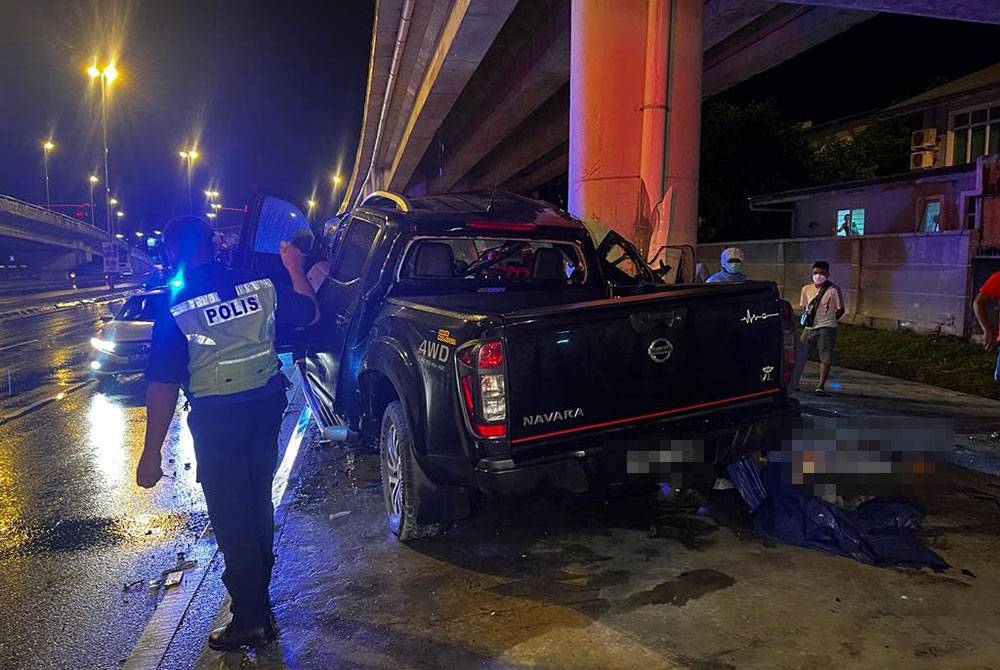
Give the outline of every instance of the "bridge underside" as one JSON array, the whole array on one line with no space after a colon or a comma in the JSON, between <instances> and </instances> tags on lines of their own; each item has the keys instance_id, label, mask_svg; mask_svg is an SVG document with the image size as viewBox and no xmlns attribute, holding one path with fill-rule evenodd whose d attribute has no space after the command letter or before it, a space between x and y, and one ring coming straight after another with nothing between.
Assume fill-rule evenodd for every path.
<instances>
[{"instance_id":1,"label":"bridge underside","mask_svg":"<svg viewBox=\"0 0 1000 670\"><path fill-rule=\"evenodd\" d=\"M641 142L663 142L664 163L689 161L684 177L673 184L687 192L697 188L697 156L686 147L679 153L665 145L686 139L670 135L680 119L669 120L671 104L684 113L684 130L698 134L698 105L671 92L675 89L706 98L755 76L884 11L948 19L1000 23L1000 4L978 0L626 0L613 3L594 0L481 0L444 1L379 0L364 121L352 178L342 209L372 190L386 189L413 195L476 188L500 188L528 194L545 182L567 173L572 197L573 184L598 175L602 165L571 161L573 143L596 141L621 178L628 174L643 181L635 198L662 207L672 179L668 173L646 184L650 156L625 160L607 154L607 133L635 139L637 131L622 132L615 124L643 124ZM632 32L609 41L598 34L596 44L609 49L596 57L585 49L570 51L571 24L586 35L585 15L604 17L594 33L620 32L626 23ZM571 103L571 72L577 87L606 74L611 73L603 100L599 90L587 91L588 109ZM674 195L672 207L682 206L683 225L693 230L696 207ZM602 123L586 123L596 99ZM610 224L629 236L636 222L620 226L617 219ZM699 46L683 32L692 26L702 38ZM657 118L663 132L650 134L649 117Z\"/></svg>"}]
</instances>

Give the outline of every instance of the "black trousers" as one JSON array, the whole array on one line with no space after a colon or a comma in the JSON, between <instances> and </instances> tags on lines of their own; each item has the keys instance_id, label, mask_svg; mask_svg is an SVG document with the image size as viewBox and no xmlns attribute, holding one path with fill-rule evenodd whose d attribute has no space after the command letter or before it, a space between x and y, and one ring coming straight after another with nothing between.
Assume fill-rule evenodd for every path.
<instances>
[{"instance_id":1,"label":"black trousers","mask_svg":"<svg viewBox=\"0 0 1000 670\"><path fill-rule=\"evenodd\" d=\"M223 581L231 596L233 620L240 627L263 626L268 620L269 603L268 590L274 561L273 546L273 507L271 499L272 480L277 464L277 441L283 413L288 401L282 392L262 398L238 403L193 407L188 416L188 424L192 434L197 462L197 474L205 495L209 516L219 547L225 558Z\"/></svg>"}]
</instances>

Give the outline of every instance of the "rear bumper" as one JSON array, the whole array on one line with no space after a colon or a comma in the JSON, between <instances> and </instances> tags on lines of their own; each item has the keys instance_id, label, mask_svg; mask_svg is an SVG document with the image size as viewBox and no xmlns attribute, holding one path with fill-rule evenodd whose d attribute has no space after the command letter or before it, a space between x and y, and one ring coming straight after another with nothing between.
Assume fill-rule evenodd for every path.
<instances>
[{"instance_id":1,"label":"rear bumper","mask_svg":"<svg viewBox=\"0 0 1000 670\"><path fill-rule=\"evenodd\" d=\"M704 445L704 463L725 465L744 455L766 449L777 440L784 429L800 414L798 400L780 398L766 404L715 412L711 416L658 422L595 436L575 436L557 445L547 444L546 452L523 458L490 457L479 460L475 467L476 484L483 493L503 497L535 497L542 495L589 492L619 484L661 481L668 479L660 473L636 474L629 471L627 461L631 449L658 450L669 438L680 437Z\"/></svg>"}]
</instances>

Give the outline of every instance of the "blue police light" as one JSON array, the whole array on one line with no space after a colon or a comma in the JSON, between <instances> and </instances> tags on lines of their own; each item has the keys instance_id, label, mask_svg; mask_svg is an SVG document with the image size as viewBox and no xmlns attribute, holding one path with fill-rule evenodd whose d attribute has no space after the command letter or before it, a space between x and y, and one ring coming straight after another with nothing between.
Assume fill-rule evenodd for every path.
<instances>
[{"instance_id":1,"label":"blue police light","mask_svg":"<svg viewBox=\"0 0 1000 670\"><path fill-rule=\"evenodd\" d=\"M176 289L180 289L184 287L184 282L182 278L176 277L170 281L171 288Z\"/></svg>"}]
</instances>

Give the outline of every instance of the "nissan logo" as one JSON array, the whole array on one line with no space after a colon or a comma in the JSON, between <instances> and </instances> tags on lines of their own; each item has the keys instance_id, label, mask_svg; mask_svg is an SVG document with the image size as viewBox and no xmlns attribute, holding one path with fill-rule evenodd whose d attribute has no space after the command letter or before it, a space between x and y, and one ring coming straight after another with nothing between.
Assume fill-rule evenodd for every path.
<instances>
[{"instance_id":1,"label":"nissan logo","mask_svg":"<svg viewBox=\"0 0 1000 670\"><path fill-rule=\"evenodd\" d=\"M650 343L647 352L650 358L657 363L663 363L667 361L672 354L674 348L671 342L665 338L657 338Z\"/></svg>"}]
</instances>

